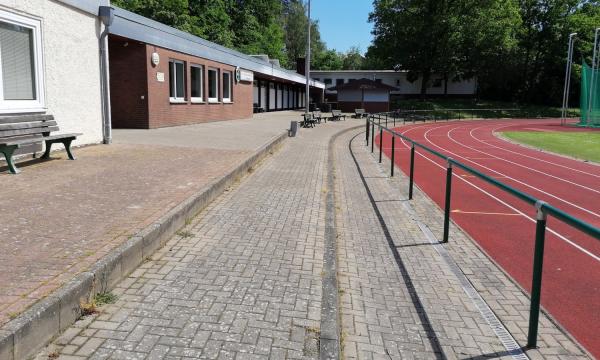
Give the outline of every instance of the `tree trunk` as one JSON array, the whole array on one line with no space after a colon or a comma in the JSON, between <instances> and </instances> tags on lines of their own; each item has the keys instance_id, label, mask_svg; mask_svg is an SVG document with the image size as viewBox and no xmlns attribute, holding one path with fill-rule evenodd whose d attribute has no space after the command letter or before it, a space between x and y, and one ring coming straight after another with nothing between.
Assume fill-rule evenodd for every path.
<instances>
[{"instance_id":1,"label":"tree trunk","mask_svg":"<svg viewBox=\"0 0 600 360\"><path fill-rule=\"evenodd\" d=\"M425 99L426 95L427 85L429 81L431 71L429 70L425 71L424 71L422 75L422 81L421 86L420 97L421 99Z\"/></svg>"},{"instance_id":2,"label":"tree trunk","mask_svg":"<svg viewBox=\"0 0 600 360\"><path fill-rule=\"evenodd\" d=\"M448 74L446 74L448 73L444 74L444 97L447 97L448 93Z\"/></svg>"}]
</instances>

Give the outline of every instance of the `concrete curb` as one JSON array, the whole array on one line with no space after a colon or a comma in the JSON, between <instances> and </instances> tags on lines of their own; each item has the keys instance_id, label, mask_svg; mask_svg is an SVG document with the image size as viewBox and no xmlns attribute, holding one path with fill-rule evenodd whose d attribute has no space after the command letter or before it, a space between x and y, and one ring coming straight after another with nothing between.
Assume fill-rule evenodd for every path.
<instances>
[{"instance_id":1,"label":"concrete curb","mask_svg":"<svg viewBox=\"0 0 600 360\"><path fill-rule=\"evenodd\" d=\"M249 169L274 150L287 136L287 131L270 140L247 159L241 162L232 170L221 178L216 180L172 209L167 213L112 251L86 271L81 273L47 297L43 299L0 328L0 360L18 360L25 359L33 355L63 330L74 323L81 315L80 304L88 302L97 294L109 291L121 280L125 278L149 256L165 244L168 239L180 228L185 225L186 220L196 215L233 183L247 174Z\"/></svg>"},{"instance_id":2,"label":"concrete curb","mask_svg":"<svg viewBox=\"0 0 600 360\"><path fill-rule=\"evenodd\" d=\"M332 136L328 143L327 174L327 193L326 198L325 233L322 294L320 333L320 360L341 359L339 300L339 295L337 275L337 235L336 212L334 150L333 146L338 137L348 132L363 127L360 125L339 132Z\"/></svg>"}]
</instances>

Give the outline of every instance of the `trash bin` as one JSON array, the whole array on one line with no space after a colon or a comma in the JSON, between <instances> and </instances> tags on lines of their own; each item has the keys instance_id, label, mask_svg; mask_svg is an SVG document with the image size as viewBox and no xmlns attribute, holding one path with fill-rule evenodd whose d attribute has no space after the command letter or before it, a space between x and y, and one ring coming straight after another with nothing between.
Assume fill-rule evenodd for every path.
<instances>
[{"instance_id":1,"label":"trash bin","mask_svg":"<svg viewBox=\"0 0 600 360\"><path fill-rule=\"evenodd\" d=\"M291 123L290 128L288 133L289 137L295 137L298 129L298 121L291 121Z\"/></svg>"}]
</instances>

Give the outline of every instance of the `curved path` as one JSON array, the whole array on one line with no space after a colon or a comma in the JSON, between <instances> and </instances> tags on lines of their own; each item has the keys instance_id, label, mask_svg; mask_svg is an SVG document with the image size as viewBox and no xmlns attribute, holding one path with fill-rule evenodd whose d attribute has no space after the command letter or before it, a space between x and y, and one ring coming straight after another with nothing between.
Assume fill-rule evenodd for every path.
<instances>
[{"instance_id":1,"label":"curved path","mask_svg":"<svg viewBox=\"0 0 600 360\"><path fill-rule=\"evenodd\" d=\"M532 149L509 142L497 137L494 132L509 130L542 131L563 131L558 120L537 119L533 120L495 120L422 124L403 127L396 130L407 136L524 192L528 193L596 226L600 226L600 166ZM600 242L554 219L549 216L543 277L542 305L595 356L600 356L600 310ZM460 170L455 167L452 196L452 220L473 237L482 248L526 290L530 292L535 228L535 211L533 207ZM437 204L443 207L446 163L423 150L417 150L415 160L415 181ZM400 140L396 145L395 163L407 174L409 165L408 145ZM384 153L389 157L391 152L391 139L387 134L383 140Z\"/></svg>"}]
</instances>

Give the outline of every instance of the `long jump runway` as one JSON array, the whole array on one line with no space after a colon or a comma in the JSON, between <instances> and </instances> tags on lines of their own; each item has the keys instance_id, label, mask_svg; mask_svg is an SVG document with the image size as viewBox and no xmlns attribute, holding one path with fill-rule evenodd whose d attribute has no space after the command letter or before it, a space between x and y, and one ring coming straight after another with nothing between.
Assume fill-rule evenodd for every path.
<instances>
[{"instance_id":1,"label":"long jump runway","mask_svg":"<svg viewBox=\"0 0 600 360\"><path fill-rule=\"evenodd\" d=\"M568 128L559 127L559 119L530 120L497 120L463 121L414 125L397 128L396 131L520 190L549 203L595 226L600 226L600 166L527 148L498 138L493 132L508 130L543 131L563 131ZM542 288L542 306L596 357L600 359L600 242L549 216L547 229ZM453 175L451 207L451 219L465 231L515 280L529 292L531 288L533 254L535 235L535 208L455 167ZM415 183L443 209L446 165L442 160L416 147L415 162ZM406 175L409 168L409 144L397 138L395 160ZM386 133L383 140L383 148L386 156L391 156L391 137Z\"/></svg>"}]
</instances>

